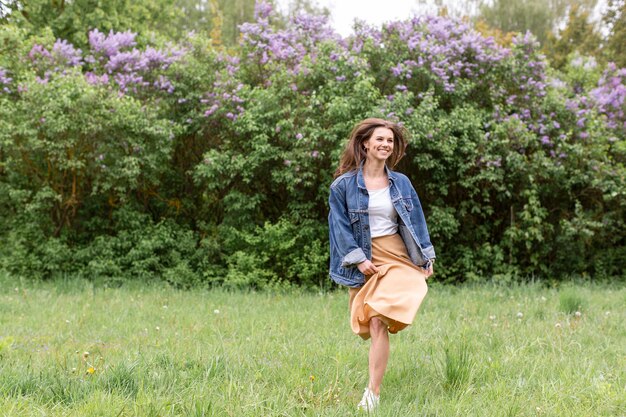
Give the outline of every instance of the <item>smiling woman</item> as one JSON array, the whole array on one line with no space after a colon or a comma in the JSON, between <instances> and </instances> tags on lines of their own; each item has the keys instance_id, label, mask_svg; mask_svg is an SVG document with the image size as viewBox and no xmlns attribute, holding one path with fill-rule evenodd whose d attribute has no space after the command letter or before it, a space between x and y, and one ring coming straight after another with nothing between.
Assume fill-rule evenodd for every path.
<instances>
[{"instance_id":1,"label":"smiling woman","mask_svg":"<svg viewBox=\"0 0 626 417\"><path fill-rule=\"evenodd\" d=\"M380 119L371 118L360 122L353 130L330 189L330 207L329 220L331 256L330 275L333 280L349 287L350 319L352 331L364 339L371 339L369 358L369 381L358 408L370 411L378 406L381 385L389 355L389 333L396 333L411 324L427 292L426 279L432 274L435 255L417 194L407 177L392 170L405 153L407 131L397 124Z\"/></svg>"}]
</instances>

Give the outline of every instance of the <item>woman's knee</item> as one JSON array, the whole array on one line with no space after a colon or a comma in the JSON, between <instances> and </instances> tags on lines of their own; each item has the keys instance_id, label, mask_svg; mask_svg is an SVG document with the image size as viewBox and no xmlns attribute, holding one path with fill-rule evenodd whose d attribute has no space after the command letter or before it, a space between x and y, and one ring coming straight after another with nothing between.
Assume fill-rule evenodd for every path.
<instances>
[{"instance_id":1,"label":"woman's knee","mask_svg":"<svg viewBox=\"0 0 626 417\"><path fill-rule=\"evenodd\" d=\"M377 334L375 335L383 334L388 331L387 330L387 326L383 321L376 317L373 317L370 321L370 334Z\"/></svg>"}]
</instances>

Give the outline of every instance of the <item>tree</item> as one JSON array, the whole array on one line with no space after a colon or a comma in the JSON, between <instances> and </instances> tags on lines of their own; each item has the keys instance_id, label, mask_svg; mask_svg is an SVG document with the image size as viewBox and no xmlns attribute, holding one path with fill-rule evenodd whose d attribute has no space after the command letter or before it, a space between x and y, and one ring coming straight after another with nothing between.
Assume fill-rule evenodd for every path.
<instances>
[{"instance_id":1,"label":"tree","mask_svg":"<svg viewBox=\"0 0 626 417\"><path fill-rule=\"evenodd\" d=\"M529 31L534 34L542 44L546 41L549 33L555 31L557 26L565 19L569 10L576 6L580 11L588 11L593 9L598 0L494 0L490 4L480 0L479 16L491 26L507 32L524 32Z\"/></svg>"},{"instance_id":2,"label":"tree","mask_svg":"<svg viewBox=\"0 0 626 417\"><path fill-rule=\"evenodd\" d=\"M589 23L589 13L581 9L577 6L573 6L570 10L567 26L556 36L552 33L548 34L546 42L544 45L544 51L554 68L561 69L567 64L568 56L574 52L578 52L582 55L595 56L599 55L601 40L600 36L592 24Z\"/></svg>"},{"instance_id":3,"label":"tree","mask_svg":"<svg viewBox=\"0 0 626 417\"><path fill-rule=\"evenodd\" d=\"M609 0L607 12L603 18L604 23L611 29L606 44L606 58L610 61L614 62L620 67L626 67L626 0Z\"/></svg>"}]
</instances>

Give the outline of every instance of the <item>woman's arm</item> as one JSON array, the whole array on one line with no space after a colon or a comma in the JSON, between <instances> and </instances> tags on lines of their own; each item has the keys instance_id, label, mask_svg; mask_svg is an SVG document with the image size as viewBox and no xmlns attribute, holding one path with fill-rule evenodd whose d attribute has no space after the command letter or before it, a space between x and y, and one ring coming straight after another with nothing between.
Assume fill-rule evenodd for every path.
<instances>
[{"instance_id":1,"label":"woman's arm","mask_svg":"<svg viewBox=\"0 0 626 417\"><path fill-rule=\"evenodd\" d=\"M345 194L345 190L341 182L330 189L329 204L330 209L329 218L329 231L336 244L338 250L342 259L342 267L349 267L358 264L368 259L362 249L357 244L352 232L352 228L347 209Z\"/></svg>"},{"instance_id":2,"label":"woman's arm","mask_svg":"<svg viewBox=\"0 0 626 417\"><path fill-rule=\"evenodd\" d=\"M425 255L429 259L433 259L436 257L434 248L431 242L423 210L418 196L413 186L409 182L411 190L411 197L413 208L410 215L410 219L413 227L419 238L420 245Z\"/></svg>"}]
</instances>

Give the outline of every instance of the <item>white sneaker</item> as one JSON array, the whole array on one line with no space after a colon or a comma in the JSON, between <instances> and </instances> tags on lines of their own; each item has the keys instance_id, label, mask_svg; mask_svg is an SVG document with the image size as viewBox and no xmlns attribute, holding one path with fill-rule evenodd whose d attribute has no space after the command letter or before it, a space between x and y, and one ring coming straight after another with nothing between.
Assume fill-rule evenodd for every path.
<instances>
[{"instance_id":1,"label":"white sneaker","mask_svg":"<svg viewBox=\"0 0 626 417\"><path fill-rule=\"evenodd\" d=\"M357 407L359 410L363 410L369 412L373 411L379 404L380 400L380 396L376 395L367 387L364 392L363 396Z\"/></svg>"}]
</instances>

